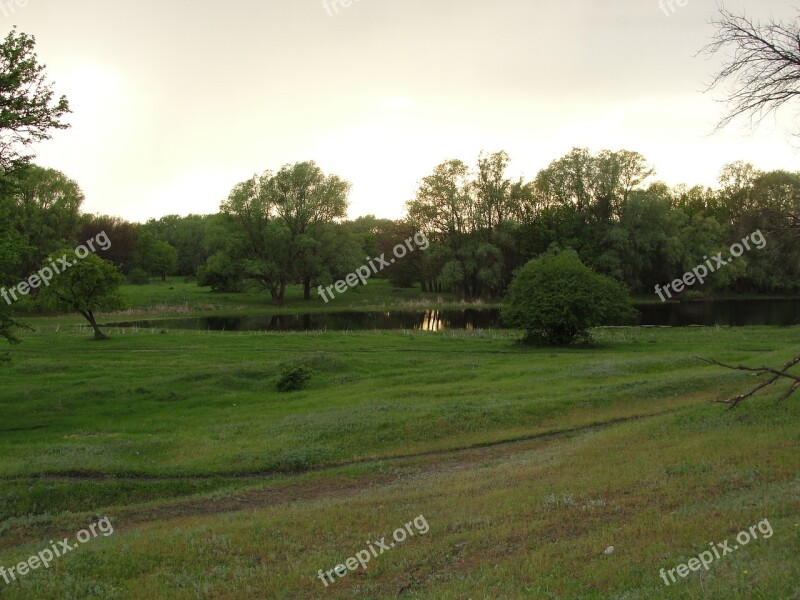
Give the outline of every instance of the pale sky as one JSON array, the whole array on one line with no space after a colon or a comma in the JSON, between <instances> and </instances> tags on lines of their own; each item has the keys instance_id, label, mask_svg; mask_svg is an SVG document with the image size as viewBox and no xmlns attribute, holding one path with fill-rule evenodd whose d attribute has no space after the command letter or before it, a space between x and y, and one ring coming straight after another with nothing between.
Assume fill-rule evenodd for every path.
<instances>
[{"instance_id":1,"label":"pale sky","mask_svg":"<svg viewBox=\"0 0 800 600\"><path fill-rule=\"evenodd\" d=\"M658 0L353 0L349 6L324 6L321 0L18 0L1 0L0 19L4 33L14 25L37 38L37 51L57 92L71 100L70 128L36 147L37 163L60 170L78 182L86 195L85 212L111 214L138 222L168 214L213 213L235 184L265 170L307 159L352 182L350 214L399 218L421 179L447 158L460 158L473 165L480 151L506 150L512 157L511 175L529 178L574 147L638 150L656 167L657 177L672 185L680 183L713 185L722 165L741 158L763 169L800 170L796 110L788 108L754 132L744 122L712 134L724 107L702 91L719 63L695 55L713 32L707 21L716 13L716 0L688 0L687 5L661 9ZM728 0L726 7L760 17L795 18L796 12L788 0Z\"/></svg>"}]
</instances>

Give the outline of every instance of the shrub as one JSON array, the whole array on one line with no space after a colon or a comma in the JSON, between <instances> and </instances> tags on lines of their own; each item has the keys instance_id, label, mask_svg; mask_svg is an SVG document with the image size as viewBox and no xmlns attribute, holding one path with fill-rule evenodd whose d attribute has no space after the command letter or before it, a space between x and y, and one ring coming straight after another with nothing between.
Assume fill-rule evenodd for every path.
<instances>
[{"instance_id":1,"label":"shrub","mask_svg":"<svg viewBox=\"0 0 800 600\"><path fill-rule=\"evenodd\" d=\"M303 365L293 365L285 368L280 377L277 384L277 390L280 392L298 391L303 389L312 376L312 370Z\"/></svg>"},{"instance_id":2,"label":"shrub","mask_svg":"<svg viewBox=\"0 0 800 600\"><path fill-rule=\"evenodd\" d=\"M507 303L502 315L503 320L507 325L525 330L525 341L532 343L542 342L553 345L567 345L575 341L591 341L589 328L609 324L620 324L632 318L635 314L629 293L623 286L614 280L593 271L584 265L574 250L552 251L530 261L518 270L509 288Z\"/></svg>"},{"instance_id":3,"label":"shrub","mask_svg":"<svg viewBox=\"0 0 800 600\"><path fill-rule=\"evenodd\" d=\"M128 275L128 279L129 283L139 285L143 285L149 283L150 278L147 272L140 268L134 268Z\"/></svg>"}]
</instances>

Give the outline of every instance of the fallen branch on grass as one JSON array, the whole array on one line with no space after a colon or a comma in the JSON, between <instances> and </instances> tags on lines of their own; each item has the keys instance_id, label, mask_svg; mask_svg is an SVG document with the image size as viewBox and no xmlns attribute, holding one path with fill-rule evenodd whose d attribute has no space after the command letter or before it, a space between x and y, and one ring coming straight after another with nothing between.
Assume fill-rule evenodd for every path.
<instances>
[{"instance_id":1,"label":"fallen branch on grass","mask_svg":"<svg viewBox=\"0 0 800 600\"><path fill-rule=\"evenodd\" d=\"M790 386L780 397L777 401L782 402L792 395L800 386L800 376L786 372L800 362L800 354L782 366L784 367L780 370L768 367L749 367L741 365L734 366L725 364L713 359L707 359L700 357L694 357L707 363L734 370L740 370L754 373L759 376L761 375L772 374L772 377L760 383L749 391L727 400L717 400L714 402L725 404L732 408L736 407L740 402L753 395L760 390L776 382L781 378L785 378L789 379L793 382Z\"/></svg>"}]
</instances>

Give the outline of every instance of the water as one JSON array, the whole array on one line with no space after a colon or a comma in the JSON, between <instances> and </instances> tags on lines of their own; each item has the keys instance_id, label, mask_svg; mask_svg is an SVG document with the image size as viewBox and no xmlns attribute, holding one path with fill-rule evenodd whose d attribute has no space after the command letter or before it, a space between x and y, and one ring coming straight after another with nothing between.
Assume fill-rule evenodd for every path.
<instances>
[{"instance_id":1,"label":"water","mask_svg":"<svg viewBox=\"0 0 800 600\"><path fill-rule=\"evenodd\" d=\"M346 312L268 316L264 317L250 316L210 317L141 321L109 324L115 327L129 327L226 331L298 331L321 330L341 331L350 330L401 330L440 331L448 329L466 330L503 328L498 309L469 309L437 311ZM639 324L658 326L720 325L725 326L767 325L787 326L800 323L800 299L787 300L730 300L711 302L691 302L637 305L640 315Z\"/></svg>"},{"instance_id":2,"label":"water","mask_svg":"<svg viewBox=\"0 0 800 600\"><path fill-rule=\"evenodd\" d=\"M649 305L637 305L640 315L640 324L668 326L711 325L736 326L761 325L788 326L800 323L800 299L789 299L785 300L750 300L696 301L676 303L664 303Z\"/></svg>"},{"instance_id":3,"label":"water","mask_svg":"<svg viewBox=\"0 0 800 600\"><path fill-rule=\"evenodd\" d=\"M130 327L227 331L304 331L327 330L337 331L354 330L406 330L439 331L447 329L473 330L478 329L501 328L499 309L482 310L402 312L346 312L267 316L261 317L251 316L213 317L172 319L153 321L142 321L110 324L116 327Z\"/></svg>"}]
</instances>

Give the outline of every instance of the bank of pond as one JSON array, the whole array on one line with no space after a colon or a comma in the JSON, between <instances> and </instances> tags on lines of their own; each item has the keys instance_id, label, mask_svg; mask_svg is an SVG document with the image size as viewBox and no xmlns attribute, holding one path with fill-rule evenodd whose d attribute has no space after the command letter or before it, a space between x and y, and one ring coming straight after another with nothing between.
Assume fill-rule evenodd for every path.
<instances>
[{"instance_id":1,"label":"bank of pond","mask_svg":"<svg viewBox=\"0 0 800 600\"><path fill-rule=\"evenodd\" d=\"M312 331L325 330L336 331L359 330L409 330L430 331L496 329L504 328L499 309L444 310L365 312L352 311L262 316L214 316L108 323L109 327L177 329L223 331ZM800 299L745 299L738 300L697 301L637 304L638 318L635 323L619 323L619 325L668 326L674 327L697 326L754 326L758 325L787 326L800 324Z\"/></svg>"}]
</instances>

